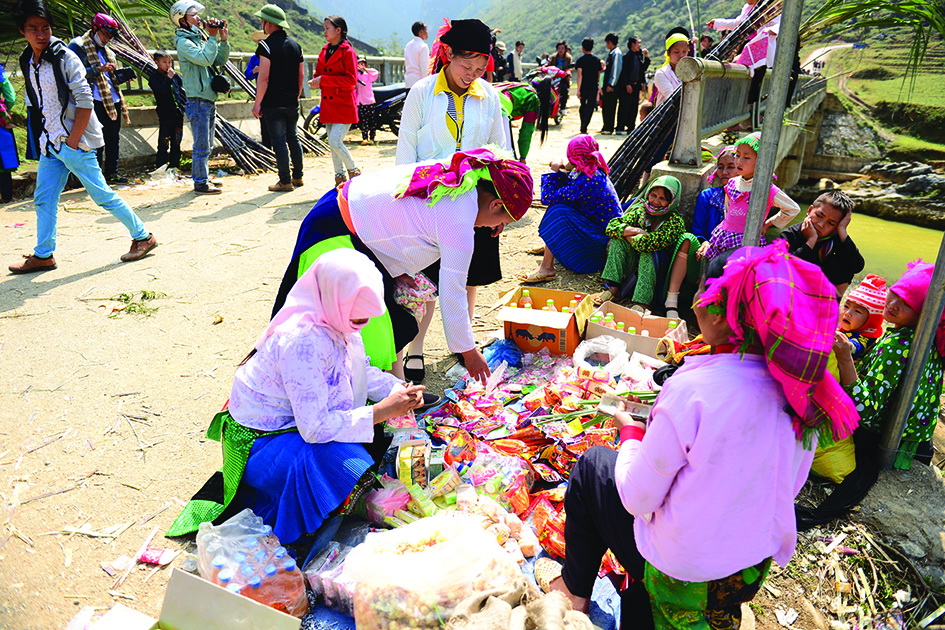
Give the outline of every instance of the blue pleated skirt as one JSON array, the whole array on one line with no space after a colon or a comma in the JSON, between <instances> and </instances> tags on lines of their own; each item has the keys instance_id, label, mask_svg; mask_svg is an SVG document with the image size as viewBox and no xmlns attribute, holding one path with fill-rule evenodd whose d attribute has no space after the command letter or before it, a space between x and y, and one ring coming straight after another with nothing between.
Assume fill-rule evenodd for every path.
<instances>
[{"instance_id":1,"label":"blue pleated skirt","mask_svg":"<svg viewBox=\"0 0 945 630\"><path fill-rule=\"evenodd\" d=\"M236 500L243 507L248 507L271 526L282 544L289 544L306 534L315 532L329 514L344 502L362 476L373 463L365 447L360 444L333 442L318 444L306 443L297 431L257 438L252 447Z\"/></svg>"},{"instance_id":2,"label":"blue pleated skirt","mask_svg":"<svg viewBox=\"0 0 945 630\"><path fill-rule=\"evenodd\" d=\"M565 204L555 204L548 207L539 226L539 235L558 261L565 267L576 273L592 273L601 271L606 261L606 250L609 240L599 222L591 219L577 210Z\"/></svg>"}]
</instances>

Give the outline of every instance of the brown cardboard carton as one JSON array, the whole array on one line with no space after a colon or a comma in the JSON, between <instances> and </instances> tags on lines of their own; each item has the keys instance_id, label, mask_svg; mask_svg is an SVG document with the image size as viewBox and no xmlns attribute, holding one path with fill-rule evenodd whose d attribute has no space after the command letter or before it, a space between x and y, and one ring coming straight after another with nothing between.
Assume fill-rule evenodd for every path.
<instances>
[{"instance_id":1,"label":"brown cardboard carton","mask_svg":"<svg viewBox=\"0 0 945 630\"><path fill-rule=\"evenodd\" d=\"M519 348L525 352L537 352L545 348L552 354L572 354L581 339L580 330L594 309L591 296L583 295L574 313L561 313L560 308L569 306L570 301L575 298L576 292L547 289L536 287L520 287L503 296L504 304L496 318L504 323L505 337L514 341ZM517 305L524 289L528 289L534 304L532 310L509 305ZM548 299L553 299L558 312L544 311L540 309Z\"/></svg>"},{"instance_id":2,"label":"brown cardboard carton","mask_svg":"<svg viewBox=\"0 0 945 630\"><path fill-rule=\"evenodd\" d=\"M677 326L684 329L686 325L684 321L648 315L644 316L637 311L610 302L606 302L597 309L593 315L600 314L602 317L608 313L614 313L614 322L623 322L627 328L632 327L636 329L636 334L622 332L588 321L584 338L590 339L604 335L608 335L623 340L629 353L638 352L655 358L658 341L670 331L670 322L677 321ZM642 335L643 331L647 331L648 335Z\"/></svg>"}]
</instances>

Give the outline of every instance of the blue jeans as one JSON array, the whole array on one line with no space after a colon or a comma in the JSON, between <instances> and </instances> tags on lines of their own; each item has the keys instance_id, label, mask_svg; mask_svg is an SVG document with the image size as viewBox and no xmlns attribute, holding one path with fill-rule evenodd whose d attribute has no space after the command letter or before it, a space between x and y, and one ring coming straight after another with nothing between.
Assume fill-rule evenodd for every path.
<instances>
[{"instance_id":1,"label":"blue jeans","mask_svg":"<svg viewBox=\"0 0 945 630\"><path fill-rule=\"evenodd\" d=\"M195 187L206 185L209 178L208 161L214 142L215 120L216 107L213 101L197 98L187 98L186 102L185 111L189 120L193 137L192 154L192 177Z\"/></svg>"},{"instance_id":2,"label":"blue jeans","mask_svg":"<svg viewBox=\"0 0 945 630\"><path fill-rule=\"evenodd\" d=\"M302 179L303 173L303 151L297 133L297 123L299 116L299 111L297 107L268 107L262 109L263 121L267 127L272 147L277 163L279 182L284 184L290 182L290 155L292 168L291 178Z\"/></svg>"},{"instance_id":3,"label":"blue jeans","mask_svg":"<svg viewBox=\"0 0 945 630\"><path fill-rule=\"evenodd\" d=\"M355 170L357 166L352 155L344 144L344 139L351 126L350 124L330 123L325 125L328 133L327 142L330 148L333 165L336 175L344 175L346 168L348 171Z\"/></svg>"},{"instance_id":4,"label":"blue jeans","mask_svg":"<svg viewBox=\"0 0 945 630\"><path fill-rule=\"evenodd\" d=\"M34 252L37 257L47 258L55 252L59 199L70 172L78 178L94 202L117 218L129 231L134 240L148 239L149 234L139 217L132 210L106 182L94 151L84 151L71 148L63 141L58 151L50 144L47 153L40 157L34 200L37 214L37 245Z\"/></svg>"}]
</instances>

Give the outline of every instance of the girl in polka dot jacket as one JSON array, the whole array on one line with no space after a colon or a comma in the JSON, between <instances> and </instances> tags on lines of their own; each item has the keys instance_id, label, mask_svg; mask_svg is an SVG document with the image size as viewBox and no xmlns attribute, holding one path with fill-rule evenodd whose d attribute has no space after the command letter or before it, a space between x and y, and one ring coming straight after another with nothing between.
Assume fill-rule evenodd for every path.
<instances>
[{"instance_id":1,"label":"girl in polka dot jacket","mask_svg":"<svg viewBox=\"0 0 945 630\"><path fill-rule=\"evenodd\" d=\"M906 272L888 291L882 316L890 326L874 348L854 368L852 343L839 339L836 346L842 382L853 398L861 415L861 428L880 435L892 409L891 401L903 375L918 320L926 299L934 266L919 261L909 264ZM945 354L945 318L938 325L935 347L926 359L919 385L904 431L894 467L909 470L913 459L926 463L930 463L932 453L931 440L938 418L943 385L943 358Z\"/></svg>"}]
</instances>

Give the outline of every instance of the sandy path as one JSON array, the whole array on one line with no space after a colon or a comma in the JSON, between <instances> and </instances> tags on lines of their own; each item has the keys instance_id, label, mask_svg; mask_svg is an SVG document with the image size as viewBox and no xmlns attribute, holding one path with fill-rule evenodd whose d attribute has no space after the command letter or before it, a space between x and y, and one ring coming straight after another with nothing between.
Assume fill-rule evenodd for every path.
<instances>
[{"instance_id":1,"label":"sandy path","mask_svg":"<svg viewBox=\"0 0 945 630\"><path fill-rule=\"evenodd\" d=\"M155 525L165 532L185 501L220 464L219 444L202 439L209 420L228 397L233 372L266 321L301 220L317 197L331 186L329 158L307 159L305 188L281 195L265 191L274 176L226 177L223 196L194 198L187 183L163 188L132 187L121 192L161 242L153 256L129 265L117 261L130 242L122 227L79 191L64 195L59 219L58 270L33 276L0 275L0 477L0 628L62 628L82 604L105 608L118 601L157 617L169 572L139 568L112 594L112 581L100 564L134 552ZM538 244L536 212L505 233L502 244L506 280L482 290L475 329L480 338L497 327L493 316L483 317L500 294L518 283L513 279L536 266L538 260L519 251ZM3 207L0 229L4 267L32 249L35 237L35 218L31 201ZM577 131L576 107L561 129L553 127L546 145L533 147L530 163L539 166L564 153L567 140ZM152 315L112 314L114 295L145 290L167 294L148 303L160 309ZM369 171L393 163L394 137L386 135L380 146L354 149L362 168ZM450 364L439 320L427 340L428 373ZM115 539L49 533L85 526L96 533L127 522L132 525ZM597 278L561 272L551 287L596 289ZM156 536L152 546L181 549L188 542ZM610 156L623 137L600 136L604 154ZM443 384L434 376L427 385Z\"/></svg>"}]
</instances>

